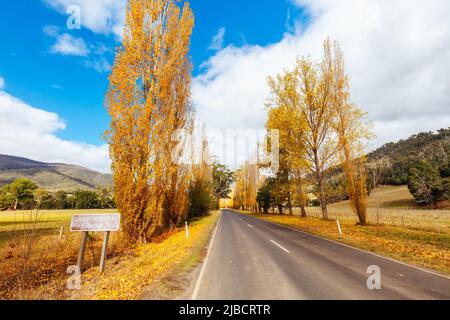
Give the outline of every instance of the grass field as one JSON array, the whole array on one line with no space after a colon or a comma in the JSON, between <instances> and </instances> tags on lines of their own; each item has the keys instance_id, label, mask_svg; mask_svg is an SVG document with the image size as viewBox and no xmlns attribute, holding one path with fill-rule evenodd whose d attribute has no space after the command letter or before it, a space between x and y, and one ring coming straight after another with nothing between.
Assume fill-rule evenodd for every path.
<instances>
[{"instance_id":1,"label":"grass field","mask_svg":"<svg viewBox=\"0 0 450 320\"><path fill-rule=\"evenodd\" d=\"M57 234L62 226L64 227L64 232L68 232L70 224L71 218L74 214L82 214L109 213L116 212L116 210L107 209L103 210L64 210L20 211L8 211L0 212L0 246L9 240L15 237L19 232L34 230L37 234L42 235Z\"/></svg>"},{"instance_id":2,"label":"grass field","mask_svg":"<svg viewBox=\"0 0 450 320\"><path fill-rule=\"evenodd\" d=\"M419 228L443 232L450 232L450 209L444 209L437 210L425 209L416 205L406 186L382 186L371 193L368 204L368 221L372 224L381 224ZM330 218L337 219L348 222L357 222L356 216L351 209L348 201L328 205ZM309 215L315 217L321 217L321 209L316 207L306 209ZM299 214L298 209L294 213Z\"/></svg>"}]
</instances>

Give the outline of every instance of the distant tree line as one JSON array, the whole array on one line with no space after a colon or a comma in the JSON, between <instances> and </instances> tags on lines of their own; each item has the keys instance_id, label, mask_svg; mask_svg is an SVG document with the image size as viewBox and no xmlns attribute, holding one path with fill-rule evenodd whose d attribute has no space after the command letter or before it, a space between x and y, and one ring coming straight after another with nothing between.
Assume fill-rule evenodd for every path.
<instances>
[{"instance_id":1,"label":"distant tree line","mask_svg":"<svg viewBox=\"0 0 450 320\"><path fill-rule=\"evenodd\" d=\"M395 143L389 143L368 155L368 161L366 165L367 176L366 183L366 188L369 193L375 188L381 185L407 185L417 204L427 206L435 206L441 202L450 201L450 129L440 129L437 133L420 133ZM277 208L279 212L283 212L284 208L289 208L289 197L290 189L283 189L282 179L269 177L258 190L257 201L261 211L266 212L271 209ZM324 182L325 198L327 203L333 203L348 200L349 196L346 186L345 178L342 166L337 165L327 169L324 175ZM306 206L320 206L320 200L313 199L306 201ZM293 207L302 207L293 193L292 203ZM312 185L311 176L305 176L305 183ZM317 193L316 188L310 188L310 193Z\"/></svg>"},{"instance_id":2,"label":"distant tree line","mask_svg":"<svg viewBox=\"0 0 450 320\"><path fill-rule=\"evenodd\" d=\"M0 189L0 210L9 210L52 209L107 209L115 207L112 190L108 188L99 188L96 190L76 190L72 192L62 191L51 192L39 187L30 179L20 178Z\"/></svg>"}]
</instances>

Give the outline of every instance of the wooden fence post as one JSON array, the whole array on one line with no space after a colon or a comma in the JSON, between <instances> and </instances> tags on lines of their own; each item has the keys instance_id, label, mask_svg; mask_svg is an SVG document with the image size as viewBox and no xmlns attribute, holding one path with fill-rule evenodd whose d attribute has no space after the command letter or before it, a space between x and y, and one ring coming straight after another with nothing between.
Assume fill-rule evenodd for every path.
<instances>
[{"instance_id":1,"label":"wooden fence post","mask_svg":"<svg viewBox=\"0 0 450 320\"><path fill-rule=\"evenodd\" d=\"M61 226L59 236L59 241L63 240L62 239L63 234L64 230L64 226Z\"/></svg>"}]
</instances>

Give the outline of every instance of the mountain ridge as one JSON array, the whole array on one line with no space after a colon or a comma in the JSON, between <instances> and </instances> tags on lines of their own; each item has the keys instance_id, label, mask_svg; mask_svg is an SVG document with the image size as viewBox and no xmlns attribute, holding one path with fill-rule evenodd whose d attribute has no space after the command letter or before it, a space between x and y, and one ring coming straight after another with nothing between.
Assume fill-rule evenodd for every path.
<instances>
[{"instance_id":1,"label":"mountain ridge","mask_svg":"<svg viewBox=\"0 0 450 320\"><path fill-rule=\"evenodd\" d=\"M50 163L42 162L22 157L0 154L0 187L12 182L18 178L27 178L33 181L40 187L50 191L57 191L61 190L68 191L72 191L78 189L87 189L91 190L100 187L112 187L112 175L98 172L81 166L62 163Z\"/></svg>"}]
</instances>

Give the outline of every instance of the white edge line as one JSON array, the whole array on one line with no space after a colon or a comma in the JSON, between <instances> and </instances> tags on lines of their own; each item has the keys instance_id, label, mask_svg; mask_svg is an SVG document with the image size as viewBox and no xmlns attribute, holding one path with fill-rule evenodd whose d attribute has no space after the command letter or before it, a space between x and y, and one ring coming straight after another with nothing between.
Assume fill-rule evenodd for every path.
<instances>
[{"instance_id":1,"label":"white edge line","mask_svg":"<svg viewBox=\"0 0 450 320\"><path fill-rule=\"evenodd\" d=\"M391 258L384 256L362 249L355 247L336 241L329 239L310 233L291 227L284 225L268 221L254 217L248 216L250 217L264 222L282 227L304 234L314 237L336 244L374 256L396 263L425 272L431 274L450 280L450 277L440 273L429 270L410 264ZM243 213L237 212L242 215L244 215Z\"/></svg>"},{"instance_id":2,"label":"white edge line","mask_svg":"<svg viewBox=\"0 0 450 320\"><path fill-rule=\"evenodd\" d=\"M290 251L285 248L273 240L270 240L271 242L283 250L288 253L290 253Z\"/></svg>"},{"instance_id":3,"label":"white edge line","mask_svg":"<svg viewBox=\"0 0 450 320\"><path fill-rule=\"evenodd\" d=\"M253 229L253 226L249 224L247 224L249 228Z\"/></svg>"},{"instance_id":4,"label":"white edge line","mask_svg":"<svg viewBox=\"0 0 450 320\"><path fill-rule=\"evenodd\" d=\"M203 263L202 266L201 270L196 282L193 293L192 292L191 300L196 300L204 274L208 260L210 252L214 242L218 228L222 216L222 212L221 210L219 218L216 225L213 235L209 244L207 254Z\"/></svg>"}]
</instances>

